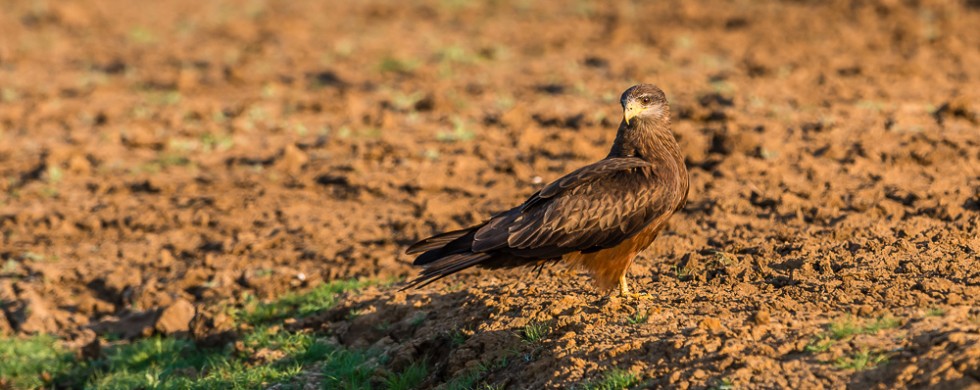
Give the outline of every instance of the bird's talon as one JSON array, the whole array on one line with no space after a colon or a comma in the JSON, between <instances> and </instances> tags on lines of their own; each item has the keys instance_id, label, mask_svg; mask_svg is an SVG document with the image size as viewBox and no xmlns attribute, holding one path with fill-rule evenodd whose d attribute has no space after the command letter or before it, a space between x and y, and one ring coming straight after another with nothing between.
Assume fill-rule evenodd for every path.
<instances>
[{"instance_id":1,"label":"bird's talon","mask_svg":"<svg viewBox=\"0 0 980 390\"><path fill-rule=\"evenodd\" d=\"M649 300L653 298L652 294L646 293L637 293L633 292L633 293L628 292L624 294L623 293L622 297L628 300L633 301Z\"/></svg>"}]
</instances>

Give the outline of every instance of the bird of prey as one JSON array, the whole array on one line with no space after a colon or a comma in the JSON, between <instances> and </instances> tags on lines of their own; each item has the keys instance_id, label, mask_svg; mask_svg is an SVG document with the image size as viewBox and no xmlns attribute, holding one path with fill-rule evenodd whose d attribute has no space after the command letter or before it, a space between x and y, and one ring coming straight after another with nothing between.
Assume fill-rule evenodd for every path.
<instances>
[{"instance_id":1,"label":"bird of prey","mask_svg":"<svg viewBox=\"0 0 980 390\"><path fill-rule=\"evenodd\" d=\"M408 248L407 254L419 254L413 264L423 267L422 273L403 288L420 287L446 276L474 266L494 269L533 265L539 266L554 260L588 271L599 289L609 291L617 287L624 296L631 296L626 278L627 271L637 254L651 244L671 216L685 205L689 188L689 176L679 147L670 129L670 113L668 103L662 90L652 84L638 84L622 93L623 118L608 156L599 161L576 170L543 187L519 206L493 216L479 225L436 235L417 242Z\"/></svg>"}]
</instances>

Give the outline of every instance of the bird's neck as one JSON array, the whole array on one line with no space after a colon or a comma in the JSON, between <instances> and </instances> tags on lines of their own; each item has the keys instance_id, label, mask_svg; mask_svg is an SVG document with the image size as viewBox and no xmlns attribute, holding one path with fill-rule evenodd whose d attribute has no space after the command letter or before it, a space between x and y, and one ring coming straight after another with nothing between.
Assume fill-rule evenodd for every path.
<instances>
[{"instance_id":1,"label":"bird's neck","mask_svg":"<svg viewBox=\"0 0 980 390\"><path fill-rule=\"evenodd\" d=\"M608 157L636 157L647 161L655 166L672 166L679 169L684 167L683 158L679 147L673 134L669 128L669 123L661 123L656 121L640 119L630 125L622 122Z\"/></svg>"}]
</instances>

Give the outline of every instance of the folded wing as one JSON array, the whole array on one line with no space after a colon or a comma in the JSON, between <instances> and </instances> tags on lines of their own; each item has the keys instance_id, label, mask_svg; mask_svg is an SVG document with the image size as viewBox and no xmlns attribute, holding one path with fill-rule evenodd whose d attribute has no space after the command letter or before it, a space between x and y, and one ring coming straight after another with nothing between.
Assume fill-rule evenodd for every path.
<instances>
[{"instance_id":1,"label":"folded wing","mask_svg":"<svg viewBox=\"0 0 980 390\"><path fill-rule=\"evenodd\" d=\"M655 184L654 173L650 164L638 158L628 157L606 159L579 169L546 186L520 206L495 217L476 231L472 248L474 252L502 251L518 257L539 259L556 258L573 251L591 252L615 246L638 232L667 210L666 204L661 204L663 188Z\"/></svg>"}]
</instances>

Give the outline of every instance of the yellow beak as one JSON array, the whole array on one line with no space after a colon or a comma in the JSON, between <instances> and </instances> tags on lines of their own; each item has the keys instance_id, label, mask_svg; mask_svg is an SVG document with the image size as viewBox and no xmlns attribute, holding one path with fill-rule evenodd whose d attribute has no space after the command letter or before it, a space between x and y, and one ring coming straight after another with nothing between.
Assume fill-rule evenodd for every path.
<instances>
[{"instance_id":1,"label":"yellow beak","mask_svg":"<svg viewBox=\"0 0 980 390\"><path fill-rule=\"evenodd\" d=\"M631 120L634 118L642 111L642 107L638 104L632 101L627 103L626 107L624 109L624 120L627 125L629 125Z\"/></svg>"}]
</instances>

